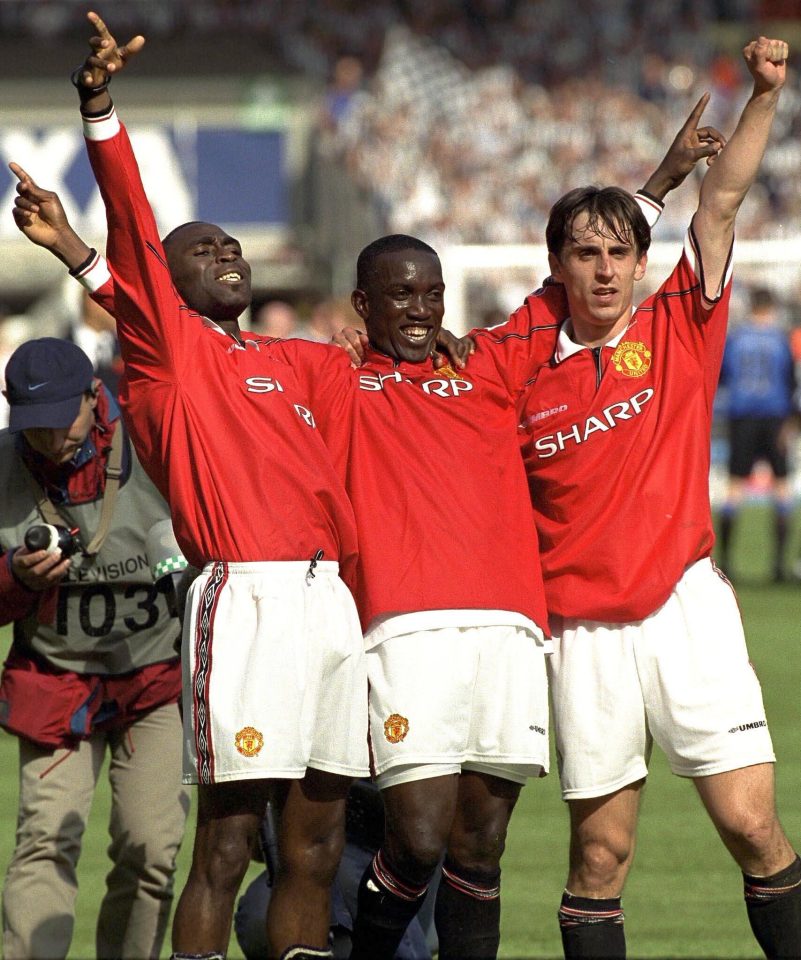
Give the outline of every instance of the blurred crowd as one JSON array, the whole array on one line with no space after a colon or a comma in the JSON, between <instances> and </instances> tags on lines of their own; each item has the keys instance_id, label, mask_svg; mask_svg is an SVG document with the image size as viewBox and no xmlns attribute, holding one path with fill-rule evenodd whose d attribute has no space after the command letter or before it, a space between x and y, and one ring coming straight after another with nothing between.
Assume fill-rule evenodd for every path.
<instances>
[{"instance_id":1,"label":"blurred crowd","mask_svg":"<svg viewBox=\"0 0 801 960\"><path fill-rule=\"evenodd\" d=\"M800 14L797 4L768 0L576 0L568 6L554 0L319 0L312 5L264 0L114 0L114 22L121 34L145 29L154 38L244 31L264 52L265 69L279 67L328 84L320 123L325 154L342 159L359 185L374 196L387 230L417 234L434 243L521 243L540 240L549 207L569 187L588 182L641 186L701 92L709 90L713 97L704 120L729 134L746 94L745 74L736 47L769 18ZM740 238L780 237L797 233L801 219L801 81L795 72L784 95L773 145L738 225ZM0 26L5 36L33 33L41 37L82 29L86 5L72 0L6 0L0 4ZM690 196L671 203L659 233L664 240L680 236L695 202Z\"/></svg>"}]
</instances>

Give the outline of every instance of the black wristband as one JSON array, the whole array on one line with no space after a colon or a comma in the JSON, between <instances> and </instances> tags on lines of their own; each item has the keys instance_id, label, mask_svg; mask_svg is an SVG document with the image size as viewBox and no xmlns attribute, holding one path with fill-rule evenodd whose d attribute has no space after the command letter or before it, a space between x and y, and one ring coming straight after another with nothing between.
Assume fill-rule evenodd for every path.
<instances>
[{"instance_id":1,"label":"black wristband","mask_svg":"<svg viewBox=\"0 0 801 960\"><path fill-rule=\"evenodd\" d=\"M107 89L111 78L107 75L105 82L96 87L88 87L81 82L81 77L86 68L83 63L71 73L70 78L72 84L78 91L82 103Z\"/></svg>"},{"instance_id":2,"label":"black wristband","mask_svg":"<svg viewBox=\"0 0 801 960\"><path fill-rule=\"evenodd\" d=\"M665 201L658 198L654 195L643 188L642 188L637 191L637 194L641 195L660 207L660 209L664 209L665 205Z\"/></svg>"},{"instance_id":3,"label":"black wristband","mask_svg":"<svg viewBox=\"0 0 801 960\"><path fill-rule=\"evenodd\" d=\"M97 252L94 248L90 248L89 254L83 262L77 266L69 269L69 275L75 277L80 276L92 263L98 256Z\"/></svg>"}]
</instances>

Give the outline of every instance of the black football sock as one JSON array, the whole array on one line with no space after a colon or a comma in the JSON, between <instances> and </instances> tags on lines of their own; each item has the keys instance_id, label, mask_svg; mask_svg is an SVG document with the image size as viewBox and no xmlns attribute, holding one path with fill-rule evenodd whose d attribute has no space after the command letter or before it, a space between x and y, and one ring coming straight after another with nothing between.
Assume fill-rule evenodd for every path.
<instances>
[{"instance_id":1,"label":"black football sock","mask_svg":"<svg viewBox=\"0 0 801 960\"><path fill-rule=\"evenodd\" d=\"M744 874L744 892L748 917L755 938L768 958L801 958L801 860L798 856L790 866L770 877L757 877Z\"/></svg>"},{"instance_id":2,"label":"black football sock","mask_svg":"<svg viewBox=\"0 0 801 960\"><path fill-rule=\"evenodd\" d=\"M439 942L439 960L494 960L497 955L500 939L500 869L490 873L465 868L446 858L442 868L442 878L438 889L435 907L435 921Z\"/></svg>"},{"instance_id":3,"label":"black football sock","mask_svg":"<svg viewBox=\"0 0 801 960\"><path fill-rule=\"evenodd\" d=\"M402 877L391 863L382 848L375 856L362 877L358 892L357 911L352 938L351 960L392 960L407 927L421 907L428 885L420 886Z\"/></svg>"},{"instance_id":4,"label":"black football sock","mask_svg":"<svg viewBox=\"0 0 801 960\"><path fill-rule=\"evenodd\" d=\"M622 960L626 955L624 919L620 898L596 899L574 896L566 890L563 895L558 916L562 936L564 955L567 960L575 958L595 958L599 960Z\"/></svg>"}]
</instances>

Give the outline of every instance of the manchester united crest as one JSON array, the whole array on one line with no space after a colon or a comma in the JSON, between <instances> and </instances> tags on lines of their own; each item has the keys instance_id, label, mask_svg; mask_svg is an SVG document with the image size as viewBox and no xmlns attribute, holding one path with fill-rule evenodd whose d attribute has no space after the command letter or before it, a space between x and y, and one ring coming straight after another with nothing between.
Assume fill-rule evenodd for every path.
<instances>
[{"instance_id":1,"label":"manchester united crest","mask_svg":"<svg viewBox=\"0 0 801 960\"><path fill-rule=\"evenodd\" d=\"M616 371L628 377L637 378L645 375L651 367L651 352L643 342L626 341L619 344L612 357L612 363Z\"/></svg>"},{"instance_id":2,"label":"manchester united crest","mask_svg":"<svg viewBox=\"0 0 801 960\"><path fill-rule=\"evenodd\" d=\"M384 732L386 740L391 743L398 743L404 740L408 733L409 729L409 723L408 719L397 713L393 713L384 721Z\"/></svg>"},{"instance_id":3,"label":"manchester united crest","mask_svg":"<svg viewBox=\"0 0 801 960\"><path fill-rule=\"evenodd\" d=\"M456 372L450 364L445 364L435 371L437 375L451 379L460 380L466 380L464 373Z\"/></svg>"},{"instance_id":4,"label":"manchester united crest","mask_svg":"<svg viewBox=\"0 0 801 960\"><path fill-rule=\"evenodd\" d=\"M246 757L253 757L257 755L263 747L264 741L263 735L253 727L247 725L235 735L235 745L238 752Z\"/></svg>"}]
</instances>

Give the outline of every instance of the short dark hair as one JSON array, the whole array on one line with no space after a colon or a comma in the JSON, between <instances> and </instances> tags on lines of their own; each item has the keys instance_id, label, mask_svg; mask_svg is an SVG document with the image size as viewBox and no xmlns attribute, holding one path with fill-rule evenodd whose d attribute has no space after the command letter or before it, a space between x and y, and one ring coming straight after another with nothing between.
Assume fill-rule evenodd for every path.
<instances>
[{"instance_id":1,"label":"short dark hair","mask_svg":"<svg viewBox=\"0 0 801 960\"><path fill-rule=\"evenodd\" d=\"M370 283L374 276L376 260L383 254L415 250L425 252L439 259L438 255L434 249L423 241L410 235L394 234L382 237L367 245L358 256L356 285L360 289L365 289Z\"/></svg>"},{"instance_id":2,"label":"short dark hair","mask_svg":"<svg viewBox=\"0 0 801 960\"><path fill-rule=\"evenodd\" d=\"M574 240L573 225L578 214L586 212L588 219L587 228L600 234L634 246L639 256L648 251L651 240L650 228L644 215L633 195L618 187L605 187L585 186L569 191L558 200L551 209L546 229L546 244L549 252L558 257L567 242Z\"/></svg>"},{"instance_id":3,"label":"short dark hair","mask_svg":"<svg viewBox=\"0 0 801 960\"><path fill-rule=\"evenodd\" d=\"M205 221L188 221L177 226L170 231L161 241L162 247L166 250L168 244L175 236L186 228L198 224L205 223Z\"/></svg>"}]
</instances>

